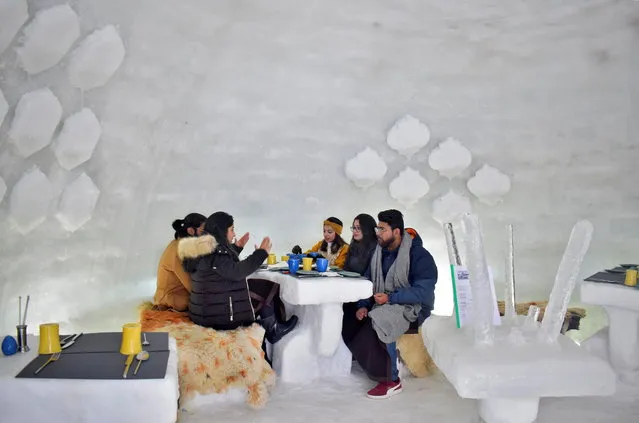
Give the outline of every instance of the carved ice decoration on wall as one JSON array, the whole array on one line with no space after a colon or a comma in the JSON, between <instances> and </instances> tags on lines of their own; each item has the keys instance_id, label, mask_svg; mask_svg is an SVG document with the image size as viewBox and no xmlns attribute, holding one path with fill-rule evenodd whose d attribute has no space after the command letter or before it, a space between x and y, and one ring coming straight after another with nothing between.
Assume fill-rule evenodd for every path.
<instances>
[{"instance_id":1,"label":"carved ice decoration on wall","mask_svg":"<svg viewBox=\"0 0 639 423\"><path fill-rule=\"evenodd\" d=\"M37 168L33 168L26 172L13 188L10 197L9 214L17 229L23 235L27 234L44 222L48 213L53 194L52 187L47 177Z\"/></svg>"},{"instance_id":2,"label":"carved ice decoration on wall","mask_svg":"<svg viewBox=\"0 0 639 423\"><path fill-rule=\"evenodd\" d=\"M472 158L471 152L456 139L450 137L441 143L430 153L428 161L431 168L437 171L442 175L450 179L459 175L471 164Z\"/></svg>"},{"instance_id":3,"label":"carved ice decoration on wall","mask_svg":"<svg viewBox=\"0 0 639 423\"><path fill-rule=\"evenodd\" d=\"M3 199L6 192L7 188L5 181L0 177L0 203L1 203Z\"/></svg>"},{"instance_id":4,"label":"carved ice decoration on wall","mask_svg":"<svg viewBox=\"0 0 639 423\"><path fill-rule=\"evenodd\" d=\"M407 166L389 185L389 192L392 198L393 198L402 204L407 208L411 207L419 200L429 192L430 187L427 180L421 176L419 172Z\"/></svg>"},{"instance_id":5,"label":"carved ice decoration on wall","mask_svg":"<svg viewBox=\"0 0 639 423\"><path fill-rule=\"evenodd\" d=\"M101 126L93 112L88 108L84 108L79 112L67 118L64 123L61 132L53 144L53 151L58 161L63 168L70 170L87 161L91 156L101 135Z\"/></svg>"},{"instance_id":6,"label":"carved ice decoration on wall","mask_svg":"<svg viewBox=\"0 0 639 423\"><path fill-rule=\"evenodd\" d=\"M471 200L467 196L461 195L450 189L447 193L433 201L431 212L432 217L441 224L457 220L467 213L472 213L472 207Z\"/></svg>"},{"instance_id":7,"label":"carved ice decoration on wall","mask_svg":"<svg viewBox=\"0 0 639 423\"><path fill-rule=\"evenodd\" d=\"M29 19L27 0L0 0L0 56L11 43L15 36L22 26Z\"/></svg>"},{"instance_id":8,"label":"carved ice decoration on wall","mask_svg":"<svg viewBox=\"0 0 639 423\"><path fill-rule=\"evenodd\" d=\"M347 161L345 168L346 175L358 188L367 188L373 185L384 177L387 171L387 165L378 153L367 146L365 149L352 158Z\"/></svg>"},{"instance_id":9,"label":"carved ice decoration on wall","mask_svg":"<svg viewBox=\"0 0 639 423\"><path fill-rule=\"evenodd\" d=\"M90 220L98 199L100 192L91 179L86 173L82 173L77 179L67 186L64 191L55 217L67 231L74 232Z\"/></svg>"},{"instance_id":10,"label":"carved ice decoration on wall","mask_svg":"<svg viewBox=\"0 0 639 423\"><path fill-rule=\"evenodd\" d=\"M9 109L9 106L1 90L0 91L0 126L1 126L7 113Z\"/></svg>"},{"instance_id":11,"label":"carved ice decoration on wall","mask_svg":"<svg viewBox=\"0 0 639 423\"><path fill-rule=\"evenodd\" d=\"M387 143L391 148L407 158L411 157L429 143L431 134L429 128L417 119L408 114L397 121L389 131L387 135Z\"/></svg>"},{"instance_id":12,"label":"carved ice decoration on wall","mask_svg":"<svg viewBox=\"0 0 639 423\"><path fill-rule=\"evenodd\" d=\"M482 202L489 205L497 205L502 199L511 189L511 182L509 177L497 169L488 165L485 165L478 170L472 178L468 180L467 185L470 192L474 195Z\"/></svg>"},{"instance_id":13,"label":"carved ice decoration on wall","mask_svg":"<svg viewBox=\"0 0 639 423\"><path fill-rule=\"evenodd\" d=\"M97 30L85 38L79 47L72 53L68 69L68 74L71 85L85 91L105 85L121 65L124 59L125 53L125 48L123 42L116 29L113 25L109 25L101 29Z\"/></svg>"},{"instance_id":14,"label":"carved ice decoration on wall","mask_svg":"<svg viewBox=\"0 0 639 423\"><path fill-rule=\"evenodd\" d=\"M69 5L58 5L38 12L35 17L24 30L21 46L16 49L23 69L30 74L36 74L57 65L80 35L80 26L78 16Z\"/></svg>"},{"instance_id":15,"label":"carved ice decoration on wall","mask_svg":"<svg viewBox=\"0 0 639 423\"><path fill-rule=\"evenodd\" d=\"M24 94L19 101L15 110L15 114L9 132L9 139L16 147L19 154L23 157L28 157L47 146L51 141L52 136L62 116L62 106L54 94L47 87Z\"/></svg>"}]
</instances>

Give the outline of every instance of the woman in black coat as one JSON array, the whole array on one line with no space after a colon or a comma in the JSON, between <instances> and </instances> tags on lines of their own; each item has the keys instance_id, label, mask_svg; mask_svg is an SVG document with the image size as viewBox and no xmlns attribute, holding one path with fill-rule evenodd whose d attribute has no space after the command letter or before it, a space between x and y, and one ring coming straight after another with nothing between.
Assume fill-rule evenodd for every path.
<instances>
[{"instance_id":1,"label":"woman in black coat","mask_svg":"<svg viewBox=\"0 0 639 423\"><path fill-rule=\"evenodd\" d=\"M288 322L278 322L275 313L272 301L260 304L261 308L257 312L252 302L247 277L256 271L267 258L271 248L271 242L268 237L264 238L260 246L244 260L239 260L239 255L248 240L248 234L244 235L237 243L232 243L235 237L233 217L224 212L216 212L207 219L202 236L181 239L178 248L178 254L183 261L186 271L190 273L192 284L189 307L190 318L196 324L218 330L231 330L243 326L248 326L257 321L265 328L267 341L275 343L294 328L298 318L294 315Z\"/></svg>"}]
</instances>

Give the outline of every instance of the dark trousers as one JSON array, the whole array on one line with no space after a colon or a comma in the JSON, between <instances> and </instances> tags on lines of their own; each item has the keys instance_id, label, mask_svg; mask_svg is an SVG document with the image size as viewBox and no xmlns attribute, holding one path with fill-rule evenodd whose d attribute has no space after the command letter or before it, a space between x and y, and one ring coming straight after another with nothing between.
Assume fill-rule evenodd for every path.
<instances>
[{"instance_id":1,"label":"dark trousers","mask_svg":"<svg viewBox=\"0 0 639 423\"><path fill-rule=\"evenodd\" d=\"M370 379L380 382L383 381L390 381L393 379L391 367L391 361L387 347L378 337L372 326L371 319L367 317L360 321L356 319L357 303L346 303L343 307L344 313L342 331L342 336L345 343L352 353L354 357Z\"/></svg>"}]
</instances>

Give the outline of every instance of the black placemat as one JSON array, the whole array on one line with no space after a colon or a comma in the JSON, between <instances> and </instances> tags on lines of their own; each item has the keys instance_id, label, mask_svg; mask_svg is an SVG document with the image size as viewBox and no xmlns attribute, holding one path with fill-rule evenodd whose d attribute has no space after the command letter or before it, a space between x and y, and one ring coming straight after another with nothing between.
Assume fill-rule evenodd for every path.
<instances>
[{"instance_id":1,"label":"black placemat","mask_svg":"<svg viewBox=\"0 0 639 423\"><path fill-rule=\"evenodd\" d=\"M624 285L625 279L625 273L599 272L593 275L592 275L585 279L585 281L592 282L613 284Z\"/></svg>"},{"instance_id":2,"label":"black placemat","mask_svg":"<svg viewBox=\"0 0 639 423\"><path fill-rule=\"evenodd\" d=\"M81 353L119 352L122 339L122 332L103 332L101 333L87 333L77 338L74 344L63 350L64 354ZM168 333L164 332L146 332L146 339L151 344L143 347L143 349L149 352L168 351Z\"/></svg>"},{"instance_id":3,"label":"black placemat","mask_svg":"<svg viewBox=\"0 0 639 423\"><path fill-rule=\"evenodd\" d=\"M60 379L91 379L95 380L122 379L127 356L117 353L97 353L82 353L68 354L62 353L58 360L50 363L36 375L35 371L51 357L47 355L40 355L30 362L15 378ZM169 350L150 353L150 358L142 363L137 375L133 375L138 360L133 360L126 379L161 379L165 377L168 362Z\"/></svg>"}]
</instances>

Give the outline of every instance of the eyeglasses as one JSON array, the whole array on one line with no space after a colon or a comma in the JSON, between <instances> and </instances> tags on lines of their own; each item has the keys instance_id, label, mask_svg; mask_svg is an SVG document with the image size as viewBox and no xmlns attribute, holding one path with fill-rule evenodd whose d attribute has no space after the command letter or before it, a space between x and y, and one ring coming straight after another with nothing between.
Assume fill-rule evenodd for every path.
<instances>
[{"instance_id":1,"label":"eyeglasses","mask_svg":"<svg viewBox=\"0 0 639 423\"><path fill-rule=\"evenodd\" d=\"M352 232L357 231L361 232L361 227L357 226L351 226L350 228Z\"/></svg>"},{"instance_id":2,"label":"eyeglasses","mask_svg":"<svg viewBox=\"0 0 639 423\"><path fill-rule=\"evenodd\" d=\"M375 227L375 231L376 233L380 233L386 231L387 229L388 228L381 227L377 226L379 227Z\"/></svg>"}]
</instances>

